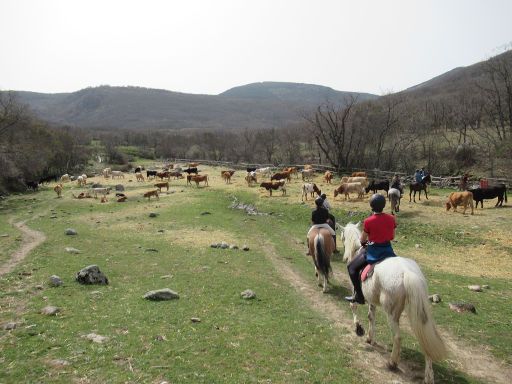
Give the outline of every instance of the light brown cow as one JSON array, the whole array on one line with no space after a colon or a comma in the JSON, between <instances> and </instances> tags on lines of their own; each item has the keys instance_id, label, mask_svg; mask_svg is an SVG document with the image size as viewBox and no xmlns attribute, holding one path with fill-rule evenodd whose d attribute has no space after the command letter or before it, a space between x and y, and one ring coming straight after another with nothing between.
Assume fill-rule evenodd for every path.
<instances>
[{"instance_id":1,"label":"light brown cow","mask_svg":"<svg viewBox=\"0 0 512 384\"><path fill-rule=\"evenodd\" d=\"M162 182L154 184L155 187L157 187L159 192L161 192L161 189L164 187L166 187L166 190L169 191L169 183L167 182Z\"/></svg>"},{"instance_id":2,"label":"light brown cow","mask_svg":"<svg viewBox=\"0 0 512 384\"><path fill-rule=\"evenodd\" d=\"M309 170L304 170L301 172L302 180L305 181L309 180L314 176L315 170L313 169L307 169Z\"/></svg>"},{"instance_id":3,"label":"light brown cow","mask_svg":"<svg viewBox=\"0 0 512 384\"><path fill-rule=\"evenodd\" d=\"M304 165L304 170L313 169L313 166L309 164L305 164L307 165Z\"/></svg>"},{"instance_id":4,"label":"light brown cow","mask_svg":"<svg viewBox=\"0 0 512 384\"><path fill-rule=\"evenodd\" d=\"M354 177L367 177L367 176L366 172L353 172L351 176Z\"/></svg>"},{"instance_id":5,"label":"light brown cow","mask_svg":"<svg viewBox=\"0 0 512 384\"><path fill-rule=\"evenodd\" d=\"M345 196L345 200L348 200L350 192L351 193L356 193L358 194L358 198L360 198L364 195L365 191L363 186L358 182L355 182L351 183L344 183L334 190L334 199L339 193L341 196L342 192Z\"/></svg>"},{"instance_id":6,"label":"light brown cow","mask_svg":"<svg viewBox=\"0 0 512 384\"><path fill-rule=\"evenodd\" d=\"M296 178L298 178L298 171L296 167L286 167L288 168L284 168L283 172L288 172L291 174L289 175L294 174L295 174Z\"/></svg>"},{"instance_id":7,"label":"light brown cow","mask_svg":"<svg viewBox=\"0 0 512 384\"><path fill-rule=\"evenodd\" d=\"M208 175L204 174L206 175L195 175L191 176L191 181L193 181L195 182L197 187L199 187L199 183L202 182L204 182L206 187L207 185L208 187ZM188 177L187 178L188 180Z\"/></svg>"},{"instance_id":8,"label":"light brown cow","mask_svg":"<svg viewBox=\"0 0 512 384\"><path fill-rule=\"evenodd\" d=\"M58 198L60 198L63 190L63 184L58 184L53 188L56 193Z\"/></svg>"},{"instance_id":9,"label":"light brown cow","mask_svg":"<svg viewBox=\"0 0 512 384\"><path fill-rule=\"evenodd\" d=\"M137 182L141 181L144 182L144 177L141 172L137 172L136 174L135 172L136 180Z\"/></svg>"},{"instance_id":10,"label":"light brown cow","mask_svg":"<svg viewBox=\"0 0 512 384\"><path fill-rule=\"evenodd\" d=\"M159 197L158 190L153 190L151 191L145 192L143 196L148 198L148 201L150 201L151 196L155 196L159 201Z\"/></svg>"},{"instance_id":11,"label":"light brown cow","mask_svg":"<svg viewBox=\"0 0 512 384\"><path fill-rule=\"evenodd\" d=\"M276 180L278 181L281 180L285 179L290 182L291 180L291 173L289 172L278 172L271 176L271 181Z\"/></svg>"},{"instance_id":12,"label":"light brown cow","mask_svg":"<svg viewBox=\"0 0 512 384\"><path fill-rule=\"evenodd\" d=\"M236 172L233 170L229 170L227 171L221 171L221 176L227 184L231 183L231 179L232 175Z\"/></svg>"},{"instance_id":13,"label":"light brown cow","mask_svg":"<svg viewBox=\"0 0 512 384\"><path fill-rule=\"evenodd\" d=\"M333 180L333 176L332 172L328 171L326 171L324 175L324 181L325 179L326 183L331 184L332 178Z\"/></svg>"},{"instance_id":14,"label":"light brown cow","mask_svg":"<svg viewBox=\"0 0 512 384\"><path fill-rule=\"evenodd\" d=\"M366 188L369 184L368 179L365 177L349 177L345 176L341 178L341 183L349 183L358 182L362 184L362 186Z\"/></svg>"},{"instance_id":15,"label":"light brown cow","mask_svg":"<svg viewBox=\"0 0 512 384\"><path fill-rule=\"evenodd\" d=\"M465 191L463 192L452 192L449 196L448 200L446 203L446 210L449 211L453 207L454 212L457 212L457 206L462 205L463 207L463 214L465 214L468 204L470 205L471 209L471 215L474 215L473 208L474 210L473 199L473 193L469 191Z\"/></svg>"}]
</instances>

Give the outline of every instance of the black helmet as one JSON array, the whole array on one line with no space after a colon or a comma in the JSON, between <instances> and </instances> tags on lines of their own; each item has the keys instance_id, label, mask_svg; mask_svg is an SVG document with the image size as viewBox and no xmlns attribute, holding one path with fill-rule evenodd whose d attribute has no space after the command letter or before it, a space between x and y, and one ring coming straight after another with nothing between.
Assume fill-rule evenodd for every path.
<instances>
[{"instance_id":1,"label":"black helmet","mask_svg":"<svg viewBox=\"0 0 512 384\"><path fill-rule=\"evenodd\" d=\"M321 194L320 198L321 197L324 201L327 197L326 195L325 193Z\"/></svg>"},{"instance_id":2,"label":"black helmet","mask_svg":"<svg viewBox=\"0 0 512 384\"><path fill-rule=\"evenodd\" d=\"M373 212L380 213L382 212L385 206L386 202L386 200L384 196L380 194L373 194L370 200L370 205L373 211Z\"/></svg>"},{"instance_id":3,"label":"black helmet","mask_svg":"<svg viewBox=\"0 0 512 384\"><path fill-rule=\"evenodd\" d=\"M323 205L324 201L321 197L317 197L315 200L315 204L319 207L321 207Z\"/></svg>"}]
</instances>

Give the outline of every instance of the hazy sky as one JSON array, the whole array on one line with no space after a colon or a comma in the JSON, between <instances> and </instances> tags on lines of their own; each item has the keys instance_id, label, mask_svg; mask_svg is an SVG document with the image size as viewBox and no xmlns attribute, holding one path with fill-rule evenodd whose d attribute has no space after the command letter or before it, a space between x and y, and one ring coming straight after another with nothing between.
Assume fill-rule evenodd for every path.
<instances>
[{"instance_id":1,"label":"hazy sky","mask_svg":"<svg viewBox=\"0 0 512 384\"><path fill-rule=\"evenodd\" d=\"M235 86L262 81L283 81L326 85L338 90L367 92L379 94L403 89L427 80L456 67L469 65L487 58L512 41L512 0L409 0L397 1L375 0L183 0L179 1L73 0L0 0L0 89L29 90L43 92L68 92L99 85L133 85L191 93L217 94Z\"/></svg>"}]
</instances>

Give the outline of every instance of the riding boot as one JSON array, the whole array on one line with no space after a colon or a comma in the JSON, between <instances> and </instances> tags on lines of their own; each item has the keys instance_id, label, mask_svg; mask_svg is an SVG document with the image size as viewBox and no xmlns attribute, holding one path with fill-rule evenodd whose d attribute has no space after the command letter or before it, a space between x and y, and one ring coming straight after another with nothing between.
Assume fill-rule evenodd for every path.
<instances>
[{"instance_id":1,"label":"riding boot","mask_svg":"<svg viewBox=\"0 0 512 384\"><path fill-rule=\"evenodd\" d=\"M361 282L360 277L360 272L367 264L364 254L361 254L355 258L347 267L350 278L354 288L354 294L351 296L345 297L345 300L352 302L356 302L360 304L365 304L364 296L362 292Z\"/></svg>"}]
</instances>

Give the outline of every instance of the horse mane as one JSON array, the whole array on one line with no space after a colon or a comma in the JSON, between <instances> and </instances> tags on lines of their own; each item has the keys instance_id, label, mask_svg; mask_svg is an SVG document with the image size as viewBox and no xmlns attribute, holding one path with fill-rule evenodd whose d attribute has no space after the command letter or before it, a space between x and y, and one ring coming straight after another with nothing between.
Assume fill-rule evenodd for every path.
<instances>
[{"instance_id":1,"label":"horse mane","mask_svg":"<svg viewBox=\"0 0 512 384\"><path fill-rule=\"evenodd\" d=\"M360 240L361 232L359 228L359 223L355 224L350 222L344 227L343 232L344 246L345 250L343 260L350 263L361 246Z\"/></svg>"}]
</instances>

